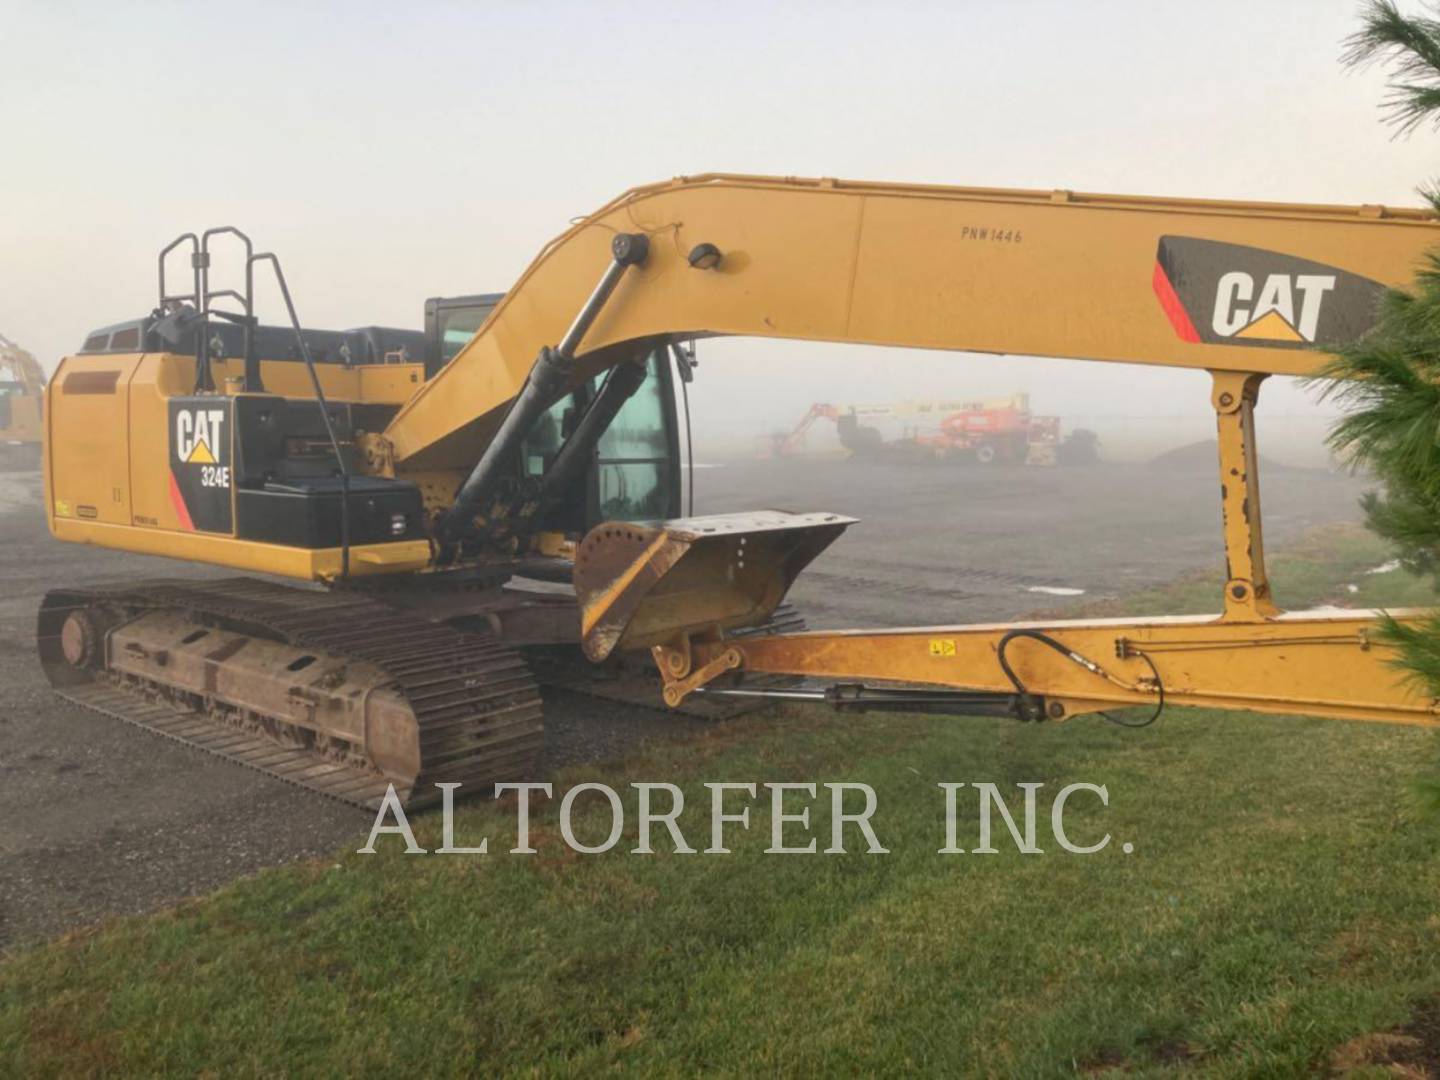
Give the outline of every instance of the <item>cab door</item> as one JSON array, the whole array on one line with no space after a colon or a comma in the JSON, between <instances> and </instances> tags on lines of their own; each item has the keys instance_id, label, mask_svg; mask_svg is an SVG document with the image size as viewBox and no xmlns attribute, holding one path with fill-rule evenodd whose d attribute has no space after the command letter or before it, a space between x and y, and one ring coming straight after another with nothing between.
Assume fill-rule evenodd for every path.
<instances>
[{"instance_id":1,"label":"cab door","mask_svg":"<svg viewBox=\"0 0 1440 1080\"><path fill-rule=\"evenodd\" d=\"M647 378L619 412L598 444L590 525L608 520L623 521L660 520L681 516L681 472L672 367L667 349L657 349L649 355Z\"/></svg>"},{"instance_id":2,"label":"cab door","mask_svg":"<svg viewBox=\"0 0 1440 1080\"><path fill-rule=\"evenodd\" d=\"M659 349L648 356L646 379L620 410L599 443L588 474L548 515L545 527L581 534L603 520L654 520L678 517L681 513L681 471L679 465L679 433L674 394L674 377L667 350ZM521 456L523 474L534 479L543 475L597 391L599 378L581 386L542 415L525 440Z\"/></svg>"}]
</instances>

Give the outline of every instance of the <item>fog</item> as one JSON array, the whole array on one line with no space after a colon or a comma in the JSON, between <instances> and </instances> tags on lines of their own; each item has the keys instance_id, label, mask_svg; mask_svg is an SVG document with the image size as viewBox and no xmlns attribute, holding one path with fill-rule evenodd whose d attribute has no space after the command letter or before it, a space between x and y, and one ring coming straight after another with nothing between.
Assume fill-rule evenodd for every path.
<instances>
[{"instance_id":1,"label":"fog","mask_svg":"<svg viewBox=\"0 0 1440 1080\"><path fill-rule=\"evenodd\" d=\"M94 326L138 315L154 306L154 254L178 232L234 223L283 257L302 319L313 326L418 325L425 296L503 289L567 222L634 184L708 170L1209 197L1407 205L1433 168L1433 134L1396 141L1380 122L1383 73L1340 68L1340 42L1357 20L1354 0L1271 0L1265 3L1045 2L694 4L254 4L226 10L188 5L0 2L5 60L0 61L0 328L51 366ZM1029 391L1034 409L1098 431L1108 454L1137 457L1211 432L1207 379L1201 374L1098 364L758 341L704 341L692 404L701 452L735 453L762 433L793 426L813 400L846 404ZM1300 387L1272 379L1261 397L1266 452L1301 463L1323 462L1324 413ZM816 428L811 448L833 446L833 433Z\"/></svg>"}]
</instances>

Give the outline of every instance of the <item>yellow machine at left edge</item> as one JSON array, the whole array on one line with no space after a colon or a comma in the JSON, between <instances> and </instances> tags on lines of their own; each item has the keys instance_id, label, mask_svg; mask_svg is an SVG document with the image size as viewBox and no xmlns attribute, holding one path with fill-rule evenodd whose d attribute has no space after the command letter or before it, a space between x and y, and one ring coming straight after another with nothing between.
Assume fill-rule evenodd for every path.
<instances>
[{"instance_id":1,"label":"yellow machine at left edge","mask_svg":"<svg viewBox=\"0 0 1440 1080\"><path fill-rule=\"evenodd\" d=\"M40 463L42 442L42 401L45 384L44 372L33 356L0 333L0 465L13 468L32 468Z\"/></svg>"}]
</instances>

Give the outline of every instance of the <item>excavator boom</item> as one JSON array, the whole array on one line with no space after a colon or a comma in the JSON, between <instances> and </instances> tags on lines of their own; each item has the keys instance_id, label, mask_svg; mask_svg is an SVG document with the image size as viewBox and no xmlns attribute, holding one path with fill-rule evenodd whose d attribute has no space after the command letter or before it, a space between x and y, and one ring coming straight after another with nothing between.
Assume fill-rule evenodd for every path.
<instances>
[{"instance_id":1,"label":"excavator boom","mask_svg":"<svg viewBox=\"0 0 1440 1080\"><path fill-rule=\"evenodd\" d=\"M405 405L383 433L385 449L399 468L468 468L481 453L542 348L558 343L589 296L616 234L640 233L651 238L649 258L623 280L584 338L582 354L594 370L615 362L633 342L712 335L799 339L1135 363L1268 374L1309 375L1324 361L1323 347L1352 339L1371 323L1378 290L1411 281L1418 258L1440 235L1430 213L1414 209L1235 202L706 174L632 189L547 244L468 346ZM692 268L689 259L704 244L722 256L712 271Z\"/></svg>"},{"instance_id":2,"label":"excavator boom","mask_svg":"<svg viewBox=\"0 0 1440 1080\"><path fill-rule=\"evenodd\" d=\"M27 393L38 395L44 389L45 381L43 369L31 354L3 334L0 334L0 377L8 377L19 383Z\"/></svg>"}]
</instances>

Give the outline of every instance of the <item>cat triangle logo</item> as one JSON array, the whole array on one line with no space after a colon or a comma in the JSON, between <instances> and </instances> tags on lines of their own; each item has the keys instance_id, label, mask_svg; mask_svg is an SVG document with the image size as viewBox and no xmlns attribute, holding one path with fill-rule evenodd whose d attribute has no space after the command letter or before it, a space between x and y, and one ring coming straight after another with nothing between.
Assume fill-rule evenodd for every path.
<instances>
[{"instance_id":1,"label":"cat triangle logo","mask_svg":"<svg viewBox=\"0 0 1440 1080\"><path fill-rule=\"evenodd\" d=\"M1271 310L1233 335L1238 339L1252 339L1276 341L1303 342L1304 338L1279 312Z\"/></svg>"},{"instance_id":2,"label":"cat triangle logo","mask_svg":"<svg viewBox=\"0 0 1440 1080\"><path fill-rule=\"evenodd\" d=\"M196 440L188 456L184 461L188 464L215 464L216 460L205 440L201 438Z\"/></svg>"}]
</instances>

